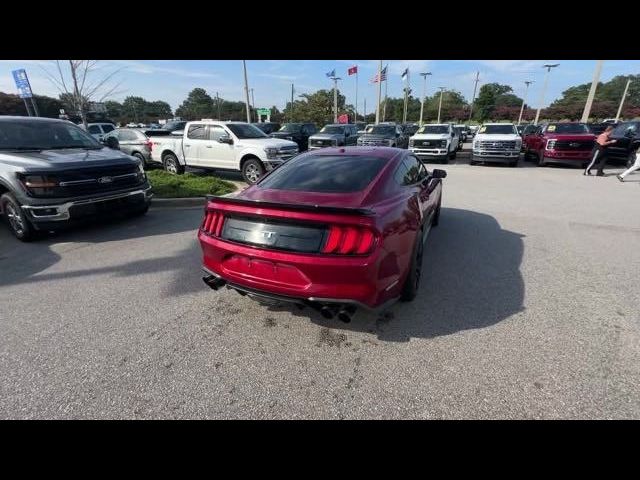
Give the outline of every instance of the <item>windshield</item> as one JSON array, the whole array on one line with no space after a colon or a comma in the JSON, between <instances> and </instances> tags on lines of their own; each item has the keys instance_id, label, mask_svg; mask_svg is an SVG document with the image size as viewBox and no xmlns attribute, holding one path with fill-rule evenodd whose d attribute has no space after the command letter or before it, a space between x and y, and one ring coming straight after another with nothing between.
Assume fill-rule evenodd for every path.
<instances>
[{"instance_id":1,"label":"windshield","mask_svg":"<svg viewBox=\"0 0 640 480\"><path fill-rule=\"evenodd\" d=\"M588 127L584 124L574 123L567 123L565 124L552 124L547 126L546 132L550 133L565 134L580 134L589 133Z\"/></svg>"},{"instance_id":2,"label":"windshield","mask_svg":"<svg viewBox=\"0 0 640 480\"><path fill-rule=\"evenodd\" d=\"M249 124L237 123L230 123L225 126L234 133L234 135L240 139L265 138L269 138L266 134L259 129L254 126Z\"/></svg>"},{"instance_id":3,"label":"windshield","mask_svg":"<svg viewBox=\"0 0 640 480\"><path fill-rule=\"evenodd\" d=\"M445 125L427 125L420 128L417 133L422 134L447 134L449 131L449 127Z\"/></svg>"},{"instance_id":4,"label":"windshield","mask_svg":"<svg viewBox=\"0 0 640 480\"><path fill-rule=\"evenodd\" d=\"M78 127L70 123L54 122L12 120L11 122L0 122L0 150L41 150L70 148L99 149L104 148L93 137Z\"/></svg>"},{"instance_id":5,"label":"windshield","mask_svg":"<svg viewBox=\"0 0 640 480\"><path fill-rule=\"evenodd\" d=\"M297 132L301 130L302 126L301 124L286 124L281 127L279 131L284 132Z\"/></svg>"},{"instance_id":6,"label":"windshield","mask_svg":"<svg viewBox=\"0 0 640 480\"><path fill-rule=\"evenodd\" d=\"M517 134L514 125L510 124L501 124L497 125L485 125L480 128L479 133L484 134Z\"/></svg>"},{"instance_id":7,"label":"windshield","mask_svg":"<svg viewBox=\"0 0 640 480\"><path fill-rule=\"evenodd\" d=\"M370 134L374 134L387 136L394 135L396 130L395 126L389 126L376 125L369 127L366 129L366 133Z\"/></svg>"},{"instance_id":8,"label":"windshield","mask_svg":"<svg viewBox=\"0 0 640 480\"><path fill-rule=\"evenodd\" d=\"M107 133L112 131L116 128L113 125L109 124L102 124L102 128L104 133Z\"/></svg>"},{"instance_id":9,"label":"windshield","mask_svg":"<svg viewBox=\"0 0 640 480\"><path fill-rule=\"evenodd\" d=\"M337 134L344 134L345 132L344 127L342 126L324 126L320 131L320 133Z\"/></svg>"}]
</instances>

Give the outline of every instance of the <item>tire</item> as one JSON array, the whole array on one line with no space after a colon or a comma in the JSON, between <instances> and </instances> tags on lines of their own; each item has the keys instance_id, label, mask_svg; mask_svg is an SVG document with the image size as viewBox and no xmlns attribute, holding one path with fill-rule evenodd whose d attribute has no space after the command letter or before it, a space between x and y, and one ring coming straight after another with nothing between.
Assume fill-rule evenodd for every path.
<instances>
[{"instance_id":1,"label":"tire","mask_svg":"<svg viewBox=\"0 0 640 480\"><path fill-rule=\"evenodd\" d=\"M450 156L451 159L455 159L457 155L457 151L453 151L451 154L451 158Z\"/></svg>"},{"instance_id":2,"label":"tire","mask_svg":"<svg viewBox=\"0 0 640 480\"><path fill-rule=\"evenodd\" d=\"M180 175L184 173L184 166L179 163L177 157L172 153L166 153L163 158L163 166L166 171L171 174Z\"/></svg>"},{"instance_id":3,"label":"tire","mask_svg":"<svg viewBox=\"0 0 640 480\"><path fill-rule=\"evenodd\" d=\"M33 239L35 235L34 228L26 217L21 207L14 197L10 193L5 193L0 198L0 204L5 217L11 231L16 238L21 241L27 242Z\"/></svg>"},{"instance_id":4,"label":"tire","mask_svg":"<svg viewBox=\"0 0 640 480\"><path fill-rule=\"evenodd\" d=\"M132 217L136 217L143 216L147 213L149 209L149 205L148 204L141 208L134 211L129 215Z\"/></svg>"},{"instance_id":5,"label":"tire","mask_svg":"<svg viewBox=\"0 0 640 480\"><path fill-rule=\"evenodd\" d=\"M138 159L142 162L143 168L146 169L150 166L149 165L145 158L142 154L138 152L135 152L131 155L134 157Z\"/></svg>"},{"instance_id":6,"label":"tire","mask_svg":"<svg viewBox=\"0 0 640 480\"><path fill-rule=\"evenodd\" d=\"M469 164L470 166L474 166L478 164L478 162L473 160L470 160Z\"/></svg>"},{"instance_id":7,"label":"tire","mask_svg":"<svg viewBox=\"0 0 640 480\"><path fill-rule=\"evenodd\" d=\"M265 172L265 168L259 160L255 158L250 158L243 163L242 170L242 174L243 178L247 184L251 185L257 182L257 181Z\"/></svg>"},{"instance_id":8,"label":"tire","mask_svg":"<svg viewBox=\"0 0 640 480\"><path fill-rule=\"evenodd\" d=\"M513 161L509 163L509 167L512 168L513 168L517 167L518 161L516 160L517 161Z\"/></svg>"},{"instance_id":9,"label":"tire","mask_svg":"<svg viewBox=\"0 0 640 480\"><path fill-rule=\"evenodd\" d=\"M431 226L434 227L438 226L439 225L439 221L441 206L441 201L440 199L436 208L436 211L432 219Z\"/></svg>"},{"instance_id":10,"label":"tire","mask_svg":"<svg viewBox=\"0 0 640 480\"><path fill-rule=\"evenodd\" d=\"M411 262L409 269L410 269L404 284L403 287L400 299L404 302L409 302L415 299L419 288L422 270L423 250L424 242L422 237L424 231L420 229L417 234Z\"/></svg>"}]
</instances>

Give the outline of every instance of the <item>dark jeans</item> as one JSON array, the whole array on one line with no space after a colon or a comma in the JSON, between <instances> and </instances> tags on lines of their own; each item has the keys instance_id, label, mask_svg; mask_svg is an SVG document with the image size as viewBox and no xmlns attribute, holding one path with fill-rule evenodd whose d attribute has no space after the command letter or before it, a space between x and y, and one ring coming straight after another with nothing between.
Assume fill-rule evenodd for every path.
<instances>
[{"instance_id":1,"label":"dark jeans","mask_svg":"<svg viewBox=\"0 0 640 480\"><path fill-rule=\"evenodd\" d=\"M597 170L598 174L603 174L603 170L605 166L607 159L607 148L600 145L596 144L592 151L592 158L590 163L586 170L587 172L594 168L594 163L598 162L597 166Z\"/></svg>"}]
</instances>

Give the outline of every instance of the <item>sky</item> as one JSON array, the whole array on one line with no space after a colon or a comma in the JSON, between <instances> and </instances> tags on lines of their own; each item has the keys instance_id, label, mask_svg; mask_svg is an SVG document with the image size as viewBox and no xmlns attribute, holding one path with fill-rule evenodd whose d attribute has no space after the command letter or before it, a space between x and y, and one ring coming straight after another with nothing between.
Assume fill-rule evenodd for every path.
<instances>
[{"instance_id":1,"label":"sky","mask_svg":"<svg viewBox=\"0 0 640 480\"><path fill-rule=\"evenodd\" d=\"M523 97L526 79L534 81L529 89L527 103L538 108L546 70L541 66L547 63L560 63L551 71L543 106L547 106L571 86L592 81L596 60L385 60L382 65L388 65L388 96L402 97L403 81L400 73L409 68L409 82L415 97L422 94L423 80L419 72L432 72L427 78L426 94L431 96L441 87L459 91L469 102L472 98L476 73L480 72L478 89L485 83L497 82L510 85L518 96ZM110 85L119 83L118 91L108 99L119 101L130 95L143 97L148 101L163 100L176 109L194 87L204 88L213 98L217 93L226 100L244 101L244 84L242 60L100 60L98 76L116 72ZM291 97L291 84L294 84L295 96L333 87L333 82L325 75L334 69L342 80L338 81L339 91L347 96L347 103L355 103L356 75L347 76L347 68L358 65L358 111L362 115L365 98L367 113L374 112L377 95L377 86L369 81L377 72L379 60L247 60L248 87L253 89L256 108L276 106L281 110ZM0 60L0 92L17 93L11 71L20 68L26 69L34 93L57 97L59 92L46 73L56 74L56 63L51 60ZM600 80L607 81L617 75L640 73L640 60L611 60L604 63Z\"/></svg>"}]
</instances>

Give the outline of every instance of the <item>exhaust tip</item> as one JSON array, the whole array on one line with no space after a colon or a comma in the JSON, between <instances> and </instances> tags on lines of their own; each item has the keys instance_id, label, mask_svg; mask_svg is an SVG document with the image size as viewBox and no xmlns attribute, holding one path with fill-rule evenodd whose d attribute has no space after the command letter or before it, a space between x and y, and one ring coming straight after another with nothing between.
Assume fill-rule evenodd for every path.
<instances>
[{"instance_id":1,"label":"exhaust tip","mask_svg":"<svg viewBox=\"0 0 640 480\"><path fill-rule=\"evenodd\" d=\"M220 288L226 284L226 281L221 278L213 276L214 275L210 275L203 277L203 279L204 283L208 285L209 287L215 291L216 291Z\"/></svg>"},{"instance_id":2,"label":"exhaust tip","mask_svg":"<svg viewBox=\"0 0 640 480\"><path fill-rule=\"evenodd\" d=\"M334 316L334 314L332 310L327 306L323 306L322 308L321 306L320 312L324 318L328 319L332 319Z\"/></svg>"},{"instance_id":3,"label":"exhaust tip","mask_svg":"<svg viewBox=\"0 0 640 480\"><path fill-rule=\"evenodd\" d=\"M345 323L350 323L351 321L351 317L349 313L345 310L342 310L338 312L338 319Z\"/></svg>"}]
</instances>

